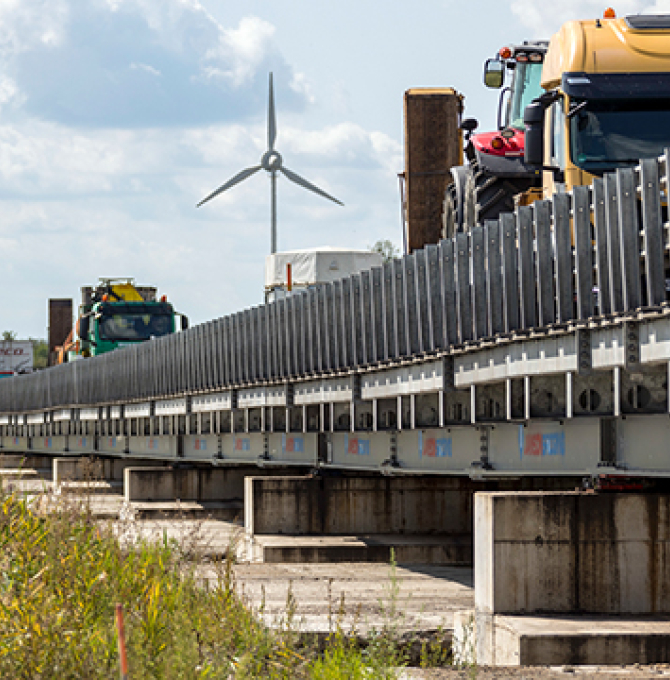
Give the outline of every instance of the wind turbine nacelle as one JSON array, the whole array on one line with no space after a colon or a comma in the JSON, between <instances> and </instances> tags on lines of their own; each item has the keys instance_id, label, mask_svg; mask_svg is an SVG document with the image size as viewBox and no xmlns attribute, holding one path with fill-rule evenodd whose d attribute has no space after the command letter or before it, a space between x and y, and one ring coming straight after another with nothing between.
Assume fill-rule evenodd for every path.
<instances>
[{"instance_id":1,"label":"wind turbine nacelle","mask_svg":"<svg viewBox=\"0 0 670 680\"><path fill-rule=\"evenodd\" d=\"M276 171L280 169L282 165L282 156L277 151L273 150L268 150L262 157L261 161L261 165L265 170L269 172Z\"/></svg>"}]
</instances>

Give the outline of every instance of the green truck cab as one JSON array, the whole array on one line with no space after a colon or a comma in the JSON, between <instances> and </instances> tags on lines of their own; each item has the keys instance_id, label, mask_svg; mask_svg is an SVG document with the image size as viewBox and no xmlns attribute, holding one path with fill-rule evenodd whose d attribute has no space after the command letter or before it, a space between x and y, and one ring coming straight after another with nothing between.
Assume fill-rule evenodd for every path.
<instances>
[{"instance_id":1,"label":"green truck cab","mask_svg":"<svg viewBox=\"0 0 670 680\"><path fill-rule=\"evenodd\" d=\"M76 327L77 340L70 349L69 359L96 356L123 347L143 342L188 328L188 321L185 316L177 312L164 296L157 300L155 287L136 287L132 279L102 279L96 287L82 287L82 303Z\"/></svg>"}]
</instances>

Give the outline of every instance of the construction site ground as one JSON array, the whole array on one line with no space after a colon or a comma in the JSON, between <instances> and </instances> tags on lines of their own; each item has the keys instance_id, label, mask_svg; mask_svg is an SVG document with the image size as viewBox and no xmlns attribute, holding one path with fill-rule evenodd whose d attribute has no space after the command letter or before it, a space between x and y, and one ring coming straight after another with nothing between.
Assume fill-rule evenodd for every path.
<instances>
[{"instance_id":1,"label":"construction site ground","mask_svg":"<svg viewBox=\"0 0 670 680\"><path fill-rule=\"evenodd\" d=\"M618 678L655 678L670 677L670 666L666 664L650 666L575 666L551 667L503 667L491 668L474 666L465 668L407 669L401 673L398 680L450 680L465 679L489 680L509 678L524 680L559 678L565 680L571 678L579 679L604 678L611 680Z\"/></svg>"},{"instance_id":2,"label":"construction site ground","mask_svg":"<svg viewBox=\"0 0 670 680\"><path fill-rule=\"evenodd\" d=\"M316 563L280 564L252 563L244 559L244 534L239 522L168 517L160 520L137 520L124 507L123 498L115 494L94 495L84 499L69 495L58 499L53 495L49 479L25 479L4 481L4 490L26 493L45 508L52 502L81 503L101 522L112 522L122 541L175 539L186 553L198 562L202 579L215 579L223 556L234 553L234 575L240 592L269 625L277 625L286 620L288 603L293 610L292 625L308 634L324 635L338 627L345 633L355 635L363 641L377 631L391 628L402 640L451 638L454 612L472 608L474 597L472 569L463 567L400 565L373 563ZM670 677L670 665L640 666L619 666L509 667L487 668L474 665L462 668L448 667L425 670L410 668L399 671L399 678L406 680L436 680L462 678L519 678L620 677L647 678ZM113 519L120 515L126 519Z\"/></svg>"}]
</instances>

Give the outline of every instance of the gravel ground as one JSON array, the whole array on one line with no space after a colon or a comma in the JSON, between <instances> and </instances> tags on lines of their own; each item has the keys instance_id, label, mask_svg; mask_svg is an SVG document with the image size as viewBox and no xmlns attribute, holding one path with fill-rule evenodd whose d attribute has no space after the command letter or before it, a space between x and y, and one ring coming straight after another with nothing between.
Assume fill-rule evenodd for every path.
<instances>
[{"instance_id":1,"label":"gravel ground","mask_svg":"<svg viewBox=\"0 0 670 680\"><path fill-rule=\"evenodd\" d=\"M512 678L531 680L537 678L560 678L564 680L571 678L579 679L594 678L607 678L611 680L618 678L655 678L670 677L670 665L663 665L649 666L575 666L553 667L500 667L496 668L482 667L425 670L407 669L401 673L398 680L454 680L458 679L469 680L473 679L482 680Z\"/></svg>"}]
</instances>

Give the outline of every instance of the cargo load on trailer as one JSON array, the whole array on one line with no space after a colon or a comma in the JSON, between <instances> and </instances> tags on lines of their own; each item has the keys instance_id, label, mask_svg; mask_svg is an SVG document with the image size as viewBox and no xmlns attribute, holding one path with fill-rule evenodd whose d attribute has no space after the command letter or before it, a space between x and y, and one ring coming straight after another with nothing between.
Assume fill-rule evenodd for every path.
<instances>
[{"instance_id":1,"label":"cargo load on trailer","mask_svg":"<svg viewBox=\"0 0 670 680\"><path fill-rule=\"evenodd\" d=\"M322 286L329 283L382 264L383 260L382 255L378 252L329 247L313 248L275 253L266 257L265 268L265 302L272 302L286 297L292 293Z\"/></svg>"},{"instance_id":2,"label":"cargo load on trailer","mask_svg":"<svg viewBox=\"0 0 670 680\"><path fill-rule=\"evenodd\" d=\"M465 156L467 163L451 167L452 181L446 190L442 214L442 236L447 239L460 231L466 231L488 219L496 219L500 214L514 210L516 196L531 188L541 186L541 173L537 168L529 167L524 161L524 109L531 101L543 92L540 83L544 57L548 43L544 41L526 41L521 44L502 47L496 57L486 60L484 68L484 83L487 87L501 89L498 108L497 130L474 134L479 124L475 118L465 118L460 127L465 133ZM505 87L507 71L511 74L510 84Z\"/></svg>"}]
</instances>

